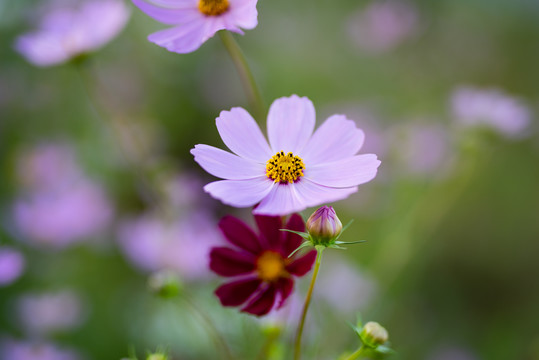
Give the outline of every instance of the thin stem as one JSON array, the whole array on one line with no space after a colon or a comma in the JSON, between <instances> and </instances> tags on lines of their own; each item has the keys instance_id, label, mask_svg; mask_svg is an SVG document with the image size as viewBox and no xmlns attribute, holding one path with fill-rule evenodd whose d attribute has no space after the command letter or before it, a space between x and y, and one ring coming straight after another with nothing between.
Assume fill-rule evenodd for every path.
<instances>
[{"instance_id":1,"label":"thin stem","mask_svg":"<svg viewBox=\"0 0 539 360\"><path fill-rule=\"evenodd\" d=\"M221 349L220 353L224 359L230 360L234 359L228 346L225 340L215 326L213 322L204 311L200 310L194 301L188 295L184 293L182 297L187 305L192 309L192 313L199 317L210 336L217 347Z\"/></svg>"},{"instance_id":2,"label":"thin stem","mask_svg":"<svg viewBox=\"0 0 539 360\"><path fill-rule=\"evenodd\" d=\"M294 349L294 360L299 360L301 357L301 340L305 322L306 316L310 303L314 287L320 266L323 248L317 248L317 256L315 265L311 281L305 300L300 321L296 334Z\"/></svg>"},{"instance_id":3,"label":"thin stem","mask_svg":"<svg viewBox=\"0 0 539 360\"><path fill-rule=\"evenodd\" d=\"M260 122L265 116L265 106L253 75L249 67L245 57L238 44L232 35L229 31L224 30L219 32L220 37L224 45L232 59L235 66L238 72L249 102L250 106L253 110L255 119Z\"/></svg>"},{"instance_id":4,"label":"thin stem","mask_svg":"<svg viewBox=\"0 0 539 360\"><path fill-rule=\"evenodd\" d=\"M362 345L360 348L350 355L343 360L354 360L358 359L359 356L362 355L363 351L366 348Z\"/></svg>"}]
</instances>

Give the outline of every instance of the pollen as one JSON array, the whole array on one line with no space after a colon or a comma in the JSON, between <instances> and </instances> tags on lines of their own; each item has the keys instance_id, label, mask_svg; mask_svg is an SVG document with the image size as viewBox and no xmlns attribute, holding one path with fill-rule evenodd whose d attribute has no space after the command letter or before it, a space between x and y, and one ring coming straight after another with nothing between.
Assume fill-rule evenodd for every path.
<instances>
[{"instance_id":1,"label":"pollen","mask_svg":"<svg viewBox=\"0 0 539 360\"><path fill-rule=\"evenodd\" d=\"M282 256L278 253L273 251L264 251L258 258L256 262L256 270L260 279L269 282L273 282L284 276L289 276L285 268L285 261Z\"/></svg>"},{"instance_id":2,"label":"pollen","mask_svg":"<svg viewBox=\"0 0 539 360\"><path fill-rule=\"evenodd\" d=\"M280 151L266 162L266 176L276 182L283 183L293 183L303 176L303 171L305 168L303 161L299 156L295 156L292 152L285 154L284 151Z\"/></svg>"},{"instance_id":3,"label":"pollen","mask_svg":"<svg viewBox=\"0 0 539 360\"><path fill-rule=\"evenodd\" d=\"M205 15L210 16L217 16L222 14L226 12L229 8L229 0L199 0L198 7L199 11Z\"/></svg>"}]
</instances>

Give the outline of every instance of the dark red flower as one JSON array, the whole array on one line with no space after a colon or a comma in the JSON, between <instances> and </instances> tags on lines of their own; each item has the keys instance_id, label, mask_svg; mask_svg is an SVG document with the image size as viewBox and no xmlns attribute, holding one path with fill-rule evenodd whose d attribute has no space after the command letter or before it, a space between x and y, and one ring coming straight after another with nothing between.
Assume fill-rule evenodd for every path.
<instances>
[{"instance_id":1,"label":"dark red flower","mask_svg":"<svg viewBox=\"0 0 539 360\"><path fill-rule=\"evenodd\" d=\"M311 251L301 256L287 257L302 243L302 239L299 235L279 230L284 228L296 231L305 231L305 226L301 217L297 214L293 214L284 227L282 217L254 216L260 232L258 235L242 221L232 216L226 216L219 222L219 227L225 237L236 249L225 247L214 247L210 254L210 268L217 274L227 277L238 277L232 281L221 285L215 292L223 306L242 306L241 311L260 316L265 315L273 309L282 307L294 288L293 276L303 276L311 269L316 257L316 251Z\"/></svg>"}]
</instances>

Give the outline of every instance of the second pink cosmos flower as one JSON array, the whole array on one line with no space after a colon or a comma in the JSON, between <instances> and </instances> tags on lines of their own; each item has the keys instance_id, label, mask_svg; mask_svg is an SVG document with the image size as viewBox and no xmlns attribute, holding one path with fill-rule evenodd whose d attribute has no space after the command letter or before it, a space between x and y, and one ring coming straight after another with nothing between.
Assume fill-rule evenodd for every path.
<instances>
[{"instance_id":1,"label":"second pink cosmos flower","mask_svg":"<svg viewBox=\"0 0 539 360\"><path fill-rule=\"evenodd\" d=\"M308 207L343 199L358 190L357 186L373 179L376 175L380 162L374 154L356 155L364 142L364 134L354 123L343 115L332 115L313 133L315 125L315 109L309 98L294 96L276 99L270 108L267 120L268 143L254 119L242 108L233 108L229 111L222 111L216 121L219 133L224 142L234 154L206 145L197 145L191 151L196 160L208 173L226 180L212 182L204 187L205 191L226 204L237 207L247 207L259 204L254 210L254 214L273 215L285 215L302 210Z\"/></svg>"}]
</instances>

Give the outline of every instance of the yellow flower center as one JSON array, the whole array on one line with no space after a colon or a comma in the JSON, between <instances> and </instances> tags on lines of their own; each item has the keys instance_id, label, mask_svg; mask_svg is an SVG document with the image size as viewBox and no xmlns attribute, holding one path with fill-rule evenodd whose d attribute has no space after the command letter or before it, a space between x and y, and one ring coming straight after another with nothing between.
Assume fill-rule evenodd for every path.
<instances>
[{"instance_id":1,"label":"yellow flower center","mask_svg":"<svg viewBox=\"0 0 539 360\"><path fill-rule=\"evenodd\" d=\"M266 176L276 182L285 183L292 183L298 180L303 174L305 166L302 160L299 156L294 156L292 152L285 154L284 151L280 151L266 162Z\"/></svg>"},{"instance_id":2,"label":"yellow flower center","mask_svg":"<svg viewBox=\"0 0 539 360\"><path fill-rule=\"evenodd\" d=\"M205 15L210 16L217 16L222 14L226 12L229 8L229 0L199 0L198 5L199 11Z\"/></svg>"},{"instance_id":3,"label":"yellow flower center","mask_svg":"<svg viewBox=\"0 0 539 360\"><path fill-rule=\"evenodd\" d=\"M285 261L282 256L278 253L273 251L266 251L256 260L256 270L260 279L268 282L272 282L277 280L283 276L287 276L288 274L285 269Z\"/></svg>"}]
</instances>

